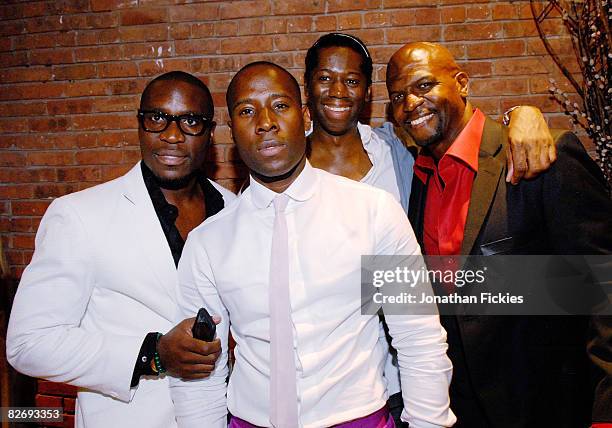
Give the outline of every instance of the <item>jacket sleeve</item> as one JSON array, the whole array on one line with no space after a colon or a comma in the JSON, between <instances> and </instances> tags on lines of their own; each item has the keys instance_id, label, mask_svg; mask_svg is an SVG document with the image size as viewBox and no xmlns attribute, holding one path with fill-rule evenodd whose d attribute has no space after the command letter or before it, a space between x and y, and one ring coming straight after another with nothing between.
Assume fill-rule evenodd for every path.
<instances>
[{"instance_id":1,"label":"jacket sleeve","mask_svg":"<svg viewBox=\"0 0 612 428\"><path fill-rule=\"evenodd\" d=\"M77 212L64 197L52 202L43 218L36 236L34 257L24 272L13 305L7 335L7 357L11 365L24 374L94 390L127 402L133 395L130 382L143 337L126 336L85 330L81 323L95 286L94 257L92 253L92 243L85 227Z\"/></svg>"}]
</instances>

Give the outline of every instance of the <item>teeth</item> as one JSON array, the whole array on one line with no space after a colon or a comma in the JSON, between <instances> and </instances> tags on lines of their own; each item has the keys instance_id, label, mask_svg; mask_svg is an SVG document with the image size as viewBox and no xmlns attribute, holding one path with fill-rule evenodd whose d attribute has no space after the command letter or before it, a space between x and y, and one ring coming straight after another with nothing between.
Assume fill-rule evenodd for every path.
<instances>
[{"instance_id":1,"label":"teeth","mask_svg":"<svg viewBox=\"0 0 612 428\"><path fill-rule=\"evenodd\" d=\"M350 109L350 107L337 107L327 106L326 104L325 108L334 112L340 112L349 111Z\"/></svg>"},{"instance_id":2,"label":"teeth","mask_svg":"<svg viewBox=\"0 0 612 428\"><path fill-rule=\"evenodd\" d=\"M409 121L409 124L412 126L417 126L425 122L431 118L433 117L433 113L427 115L411 121Z\"/></svg>"}]
</instances>

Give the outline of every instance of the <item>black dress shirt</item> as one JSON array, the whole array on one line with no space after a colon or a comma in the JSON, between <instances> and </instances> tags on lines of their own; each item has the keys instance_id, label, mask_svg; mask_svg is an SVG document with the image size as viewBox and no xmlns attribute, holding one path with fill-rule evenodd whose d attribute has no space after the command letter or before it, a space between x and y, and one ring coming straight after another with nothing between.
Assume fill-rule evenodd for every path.
<instances>
[{"instance_id":1,"label":"black dress shirt","mask_svg":"<svg viewBox=\"0 0 612 428\"><path fill-rule=\"evenodd\" d=\"M181 236L175 224L178 214L178 208L167 202L158 183L158 180L144 162L141 162L141 167L145 184L152 201L154 208L163 230L172 253L176 267L180 259L185 242ZM221 194L209 181L204 174L198 174L197 180L204 194L206 213L207 218L219 212L224 206L224 202Z\"/></svg>"}]
</instances>

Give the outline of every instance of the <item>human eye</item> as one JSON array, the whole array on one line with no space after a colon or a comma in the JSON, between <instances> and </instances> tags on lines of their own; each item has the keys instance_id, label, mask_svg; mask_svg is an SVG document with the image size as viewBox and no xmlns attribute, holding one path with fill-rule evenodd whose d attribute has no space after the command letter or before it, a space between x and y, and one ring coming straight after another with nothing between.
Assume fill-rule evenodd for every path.
<instances>
[{"instance_id":1,"label":"human eye","mask_svg":"<svg viewBox=\"0 0 612 428\"><path fill-rule=\"evenodd\" d=\"M347 84L350 86L357 86L359 85L361 81L359 79L355 78L350 78L348 79L347 80Z\"/></svg>"},{"instance_id":2,"label":"human eye","mask_svg":"<svg viewBox=\"0 0 612 428\"><path fill-rule=\"evenodd\" d=\"M394 104L402 102L402 101L404 98L404 94L402 93L393 93L391 97L391 100Z\"/></svg>"},{"instance_id":3,"label":"human eye","mask_svg":"<svg viewBox=\"0 0 612 428\"><path fill-rule=\"evenodd\" d=\"M415 86L420 90L429 90L434 87L437 83L438 82L427 80L425 81L420 82Z\"/></svg>"},{"instance_id":4,"label":"human eye","mask_svg":"<svg viewBox=\"0 0 612 428\"><path fill-rule=\"evenodd\" d=\"M254 114L254 109L249 107L244 107L238 111L238 115L242 117L246 117L251 116Z\"/></svg>"},{"instance_id":5,"label":"human eye","mask_svg":"<svg viewBox=\"0 0 612 428\"><path fill-rule=\"evenodd\" d=\"M181 120L185 125L190 126L196 126L203 122L202 118L196 116L188 115L190 116L185 116L181 117Z\"/></svg>"},{"instance_id":6,"label":"human eye","mask_svg":"<svg viewBox=\"0 0 612 428\"><path fill-rule=\"evenodd\" d=\"M322 82L326 82L330 81L330 76L322 74L318 76L318 81Z\"/></svg>"},{"instance_id":7,"label":"human eye","mask_svg":"<svg viewBox=\"0 0 612 428\"><path fill-rule=\"evenodd\" d=\"M159 123L164 122L165 122L166 118L164 114L160 112L152 112L147 114L147 119L153 122Z\"/></svg>"},{"instance_id":8,"label":"human eye","mask_svg":"<svg viewBox=\"0 0 612 428\"><path fill-rule=\"evenodd\" d=\"M278 102L274 104L274 109L278 111L283 111L288 109L290 105L285 102Z\"/></svg>"}]
</instances>

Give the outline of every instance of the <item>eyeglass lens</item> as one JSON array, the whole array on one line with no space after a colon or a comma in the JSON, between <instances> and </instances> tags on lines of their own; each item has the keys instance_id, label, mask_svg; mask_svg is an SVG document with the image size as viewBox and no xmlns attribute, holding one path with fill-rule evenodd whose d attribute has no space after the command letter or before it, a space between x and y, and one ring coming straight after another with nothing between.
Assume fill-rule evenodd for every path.
<instances>
[{"instance_id":1,"label":"eyeglass lens","mask_svg":"<svg viewBox=\"0 0 612 428\"><path fill-rule=\"evenodd\" d=\"M146 131L155 132L162 132L169 126L170 121L175 121L178 123L179 127L183 133L191 135L198 135L204 130L205 124L205 120L201 117L193 115L182 115L177 117L158 112L146 112L142 115L143 119L143 126Z\"/></svg>"}]
</instances>

